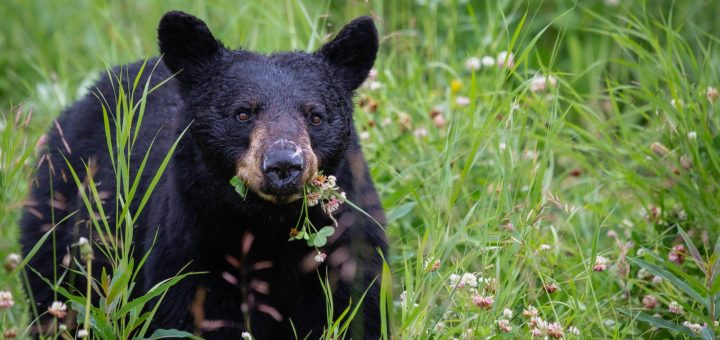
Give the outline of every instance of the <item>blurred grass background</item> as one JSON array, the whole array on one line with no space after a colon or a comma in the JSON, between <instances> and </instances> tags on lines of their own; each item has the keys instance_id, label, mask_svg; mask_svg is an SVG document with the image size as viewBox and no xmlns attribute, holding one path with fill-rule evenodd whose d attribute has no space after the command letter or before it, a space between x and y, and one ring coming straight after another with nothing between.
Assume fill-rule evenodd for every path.
<instances>
[{"instance_id":1,"label":"blurred grass background","mask_svg":"<svg viewBox=\"0 0 720 340\"><path fill-rule=\"evenodd\" d=\"M268 52L283 50L314 50L353 16L372 14L382 37L375 84L359 90L356 123L363 136L364 150L388 215L396 303L392 328L399 337L480 337L503 334L496 324L506 307L513 311L511 337L530 337L528 321L518 314L532 304L544 319L581 330L581 336L619 338L694 335L683 321L712 325L718 320L713 270L719 250L714 246L720 230L720 156L719 118L707 95L707 88L720 86L718 1L567 0L527 1L273 1L154 2L77 0L72 2L4 0L0 8L0 92L1 127L0 188L0 256L18 251L17 216L35 165L34 145L55 116L85 92L105 66L127 63L157 54L156 25L163 12L178 8L203 18L217 37L229 47ZM653 280L626 259L657 254L649 259L692 284L708 301L695 301L669 280ZM677 234L681 227L697 245L699 259L678 266L665 260L672 246L688 243ZM464 66L469 57L493 57L507 50L514 52L513 67L485 66L471 72ZM488 280L494 287L479 287L477 292L454 289L448 282L451 275L468 272ZM646 313L671 323L675 328L638 315L647 294L661 302ZM553 75L559 82L543 91L532 91L532 78L537 75ZM17 276L0 274L0 288L22 294ZM474 294L494 296L494 306L486 311L472 304ZM608 272L592 272L599 254L610 259ZM682 316L667 312L667 304L677 300L687 310ZM18 328L23 326L22 301L10 314ZM542 287L554 282L561 290L550 294ZM433 118L440 114L445 125Z\"/></svg>"}]
</instances>

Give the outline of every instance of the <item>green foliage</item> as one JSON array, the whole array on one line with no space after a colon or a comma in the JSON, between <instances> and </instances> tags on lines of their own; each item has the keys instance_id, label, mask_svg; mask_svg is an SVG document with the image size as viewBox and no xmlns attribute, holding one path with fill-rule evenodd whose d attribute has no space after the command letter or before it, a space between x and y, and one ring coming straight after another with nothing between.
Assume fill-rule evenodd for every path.
<instances>
[{"instance_id":1,"label":"green foliage","mask_svg":"<svg viewBox=\"0 0 720 340\"><path fill-rule=\"evenodd\" d=\"M106 2L82 0L68 6L59 2L10 0L2 4L8 18L0 23L0 111L0 255L18 251L18 212L36 163L33 146L61 109L77 99L108 64L122 64L156 54L155 27L164 10L180 9L200 15L227 46L263 51L315 49L352 16L375 14L382 38L374 82L360 89L355 118L363 149L388 217L391 252L383 281L383 305L391 305L389 330L398 338L503 336L498 320L509 320L509 338L529 337L530 320L520 315L534 305L542 320L560 325L567 337L571 326L579 328L582 337L629 338L710 337L717 333L720 254L720 212L720 116L707 88L720 88L719 20L720 4L710 1L587 1L559 0L537 1L404 1L304 2L292 0L271 2ZM118 260L102 285L106 304L90 307L95 333L129 334L130 326L115 323L133 315L135 326L152 317L134 314L128 294L140 265L128 262L130 247L114 247L107 238L108 253ZM17 305L1 312L3 330L15 327L21 335L29 323L17 269L0 275L0 290L12 291ZM110 141L129 151L134 130L142 119L142 101L125 94L119 108L133 119L106 122L106 131L113 123L124 139ZM115 223L132 226L129 204L119 204L115 221L107 221L99 207L92 181L83 193L84 208L99 213L95 228L104 232ZM134 178L125 175L127 156L121 151L113 158L123 197L146 202L145 193L136 193ZM512 66L506 53L498 65L467 69L468 58L489 56L495 64L501 51L513 51ZM341 320L331 320L326 337L343 335L354 310L348 309ZM81 296L70 295L74 307L84 311L86 300ZM477 296L493 298L490 308L476 306ZM681 315L667 311L673 301L684 308ZM694 333L685 323L710 326ZM647 295L657 300L657 305L642 302ZM79 179L88 169L75 169ZM82 14L83 20L67 20Z\"/></svg>"}]
</instances>

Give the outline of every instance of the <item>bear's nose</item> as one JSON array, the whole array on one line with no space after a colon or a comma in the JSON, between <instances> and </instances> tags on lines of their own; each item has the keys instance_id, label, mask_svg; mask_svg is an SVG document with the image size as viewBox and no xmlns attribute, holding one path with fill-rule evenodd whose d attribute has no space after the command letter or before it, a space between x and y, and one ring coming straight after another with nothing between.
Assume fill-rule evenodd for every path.
<instances>
[{"instance_id":1,"label":"bear's nose","mask_svg":"<svg viewBox=\"0 0 720 340\"><path fill-rule=\"evenodd\" d=\"M262 170L272 190L279 194L290 194L292 190L297 189L297 181L303 171L304 163L300 152L298 152L293 148L292 150L281 148L279 149L270 150L265 154L262 166Z\"/></svg>"}]
</instances>

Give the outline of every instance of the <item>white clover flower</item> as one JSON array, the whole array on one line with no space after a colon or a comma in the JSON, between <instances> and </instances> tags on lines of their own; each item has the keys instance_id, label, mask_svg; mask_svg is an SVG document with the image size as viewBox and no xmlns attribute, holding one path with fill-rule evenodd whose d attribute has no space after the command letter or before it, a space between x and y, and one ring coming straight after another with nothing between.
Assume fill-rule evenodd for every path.
<instances>
[{"instance_id":1,"label":"white clover flower","mask_svg":"<svg viewBox=\"0 0 720 340\"><path fill-rule=\"evenodd\" d=\"M547 335L553 338L558 339L562 338L564 335L564 331L562 325L561 326L558 322L555 322L548 324L546 330Z\"/></svg>"},{"instance_id":2,"label":"white clover flower","mask_svg":"<svg viewBox=\"0 0 720 340\"><path fill-rule=\"evenodd\" d=\"M553 87L557 85L557 78L551 75L547 76L543 75L537 75L530 80L530 88L532 92L540 92L544 91L550 87Z\"/></svg>"},{"instance_id":3,"label":"white clover flower","mask_svg":"<svg viewBox=\"0 0 720 340\"><path fill-rule=\"evenodd\" d=\"M548 251L552 249L552 247L550 245L546 244L542 244L539 249L543 251Z\"/></svg>"},{"instance_id":4,"label":"white clover flower","mask_svg":"<svg viewBox=\"0 0 720 340\"><path fill-rule=\"evenodd\" d=\"M693 333L698 334L699 334L703 331L704 327L703 325L696 323L692 323L688 321L684 321L683 324L685 326L690 329Z\"/></svg>"},{"instance_id":5,"label":"white clover flower","mask_svg":"<svg viewBox=\"0 0 720 340\"><path fill-rule=\"evenodd\" d=\"M65 317L67 311L67 307L65 303L58 301L54 301L48 309L48 312L55 317L60 319Z\"/></svg>"},{"instance_id":6,"label":"white clover flower","mask_svg":"<svg viewBox=\"0 0 720 340\"><path fill-rule=\"evenodd\" d=\"M578 336L580 335L580 331L577 327L573 326L570 326L567 330L568 333L574 335Z\"/></svg>"},{"instance_id":7,"label":"white clover flower","mask_svg":"<svg viewBox=\"0 0 720 340\"><path fill-rule=\"evenodd\" d=\"M89 333L90 332L86 329L82 329L77 332L77 337L80 338L84 338L88 337Z\"/></svg>"},{"instance_id":8,"label":"white clover flower","mask_svg":"<svg viewBox=\"0 0 720 340\"><path fill-rule=\"evenodd\" d=\"M522 315L527 318L537 317L538 315L538 311L535 307L531 305L527 309L523 310Z\"/></svg>"},{"instance_id":9,"label":"white clover flower","mask_svg":"<svg viewBox=\"0 0 720 340\"><path fill-rule=\"evenodd\" d=\"M323 263L325 260L327 256L327 254L320 252L319 252L315 255L314 259L316 263Z\"/></svg>"},{"instance_id":10,"label":"white clover flower","mask_svg":"<svg viewBox=\"0 0 720 340\"><path fill-rule=\"evenodd\" d=\"M672 301L669 305L668 308L669 312L678 315L683 314L684 310L682 306L677 303L676 301Z\"/></svg>"},{"instance_id":11,"label":"white clover flower","mask_svg":"<svg viewBox=\"0 0 720 340\"><path fill-rule=\"evenodd\" d=\"M0 291L0 309L7 309L11 308L14 304L12 293L8 291Z\"/></svg>"},{"instance_id":12,"label":"white clover flower","mask_svg":"<svg viewBox=\"0 0 720 340\"><path fill-rule=\"evenodd\" d=\"M458 96L456 99L456 104L459 106L466 106L470 104L470 99L467 97L462 96Z\"/></svg>"},{"instance_id":13,"label":"white clover flower","mask_svg":"<svg viewBox=\"0 0 720 340\"><path fill-rule=\"evenodd\" d=\"M510 319L512 318L514 314L512 310L508 308L504 308L506 309L503 309L503 315L505 318Z\"/></svg>"},{"instance_id":14,"label":"white clover flower","mask_svg":"<svg viewBox=\"0 0 720 340\"><path fill-rule=\"evenodd\" d=\"M475 71L480 69L481 67L481 61L479 58L475 57L469 57L465 62L465 68L470 71Z\"/></svg>"},{"instance_id":15,"label":"white clover flower","mask_svg":"<svg viewBox=\"0 0 720 340\"><path fill-rule=\"evenodd\" d=\"M368 86L368 87L371 91L375 91L378 90L383 87L382 83L378 81L371 81Z\"/></svg>"},{"instance_id":16,"label":"white clover flower","mask_svg":"<svg viewBox=\"0 0 720 340\"><path fill-rule=\"evenodd\" d=\"M692 131L688 132L687 136L690 141L695 141L697 139L697 135L696 131Z\"/></svg>"},{"instance_id":17,"label":"white clover flower","mask_svg":"<svg viewBox=\"0 0 720 340\"><path fill-rule=\"evenodd\" d=\"M514 64L514 54L510 52L506 51L501 51L498 55L496 59L496 62L499 67L505 67L512 68Z\"/></svg>"},{"instance_id":18,"label":"white clover flower","mask_svg":"<svg viewBox=\"0 0 720 340\"><path fill-rule=\"evenodd\" d=\"M497 321L498 327L502 332L507 333L513 330L509 320L503 319Z\"/></svg>"},{"instance_id":19,"label":"white clover flower","mask_svg":"<svg viewBox=\"0 0 720 340\"><path fill-rule=\"evenodd\" d=\"M248 332L242 332L241 335L242 339L245 340L252 340L252 337L250 333Z\"/></svg>"},{"instance_id":20,"label":"white clover flower","mask_svg":"<svg viewBox=\"0 0 720 340\"><path fill-rule=\"evenodd\" d=\"M486 67L488 67L496 65L496 59L491 56L484 56L481 60L481 64Z\"/></svg>"}]
</instances>

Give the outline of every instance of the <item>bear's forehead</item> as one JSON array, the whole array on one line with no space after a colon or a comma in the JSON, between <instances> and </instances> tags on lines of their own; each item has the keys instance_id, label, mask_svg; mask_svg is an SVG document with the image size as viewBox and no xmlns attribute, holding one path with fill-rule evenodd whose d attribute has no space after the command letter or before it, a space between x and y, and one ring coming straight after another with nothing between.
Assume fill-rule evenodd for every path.
<instances>
[{"instance_id":1,"label":"bear's forehead","mask_svg":"<svg viewBox=\"0 0 720 340\"><path fill-rule=\"evenodd\" d=\"M234 58L230 61L222 74L223 87L227 87L233 95L258 97L258 99L280 99L286 100L299 99L309 99L322 100L327 94L327 90L332 86L328 79L326 67L312 55L301 53L283 53L268 56L258 55L242 58Z\"/></svg>"}]
</instances>

